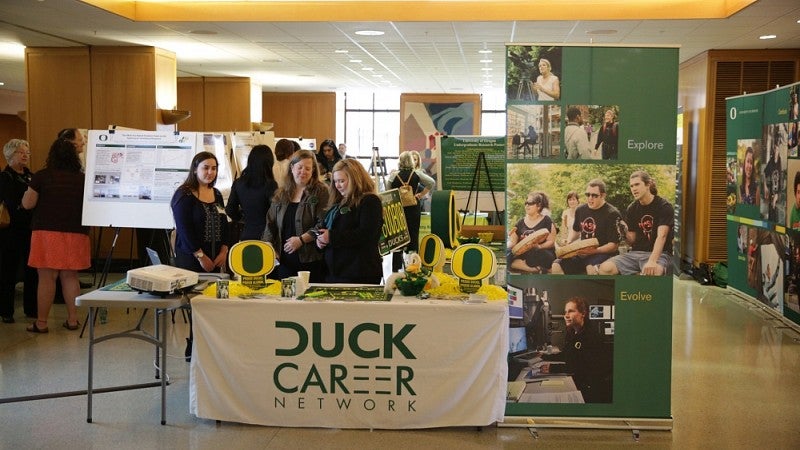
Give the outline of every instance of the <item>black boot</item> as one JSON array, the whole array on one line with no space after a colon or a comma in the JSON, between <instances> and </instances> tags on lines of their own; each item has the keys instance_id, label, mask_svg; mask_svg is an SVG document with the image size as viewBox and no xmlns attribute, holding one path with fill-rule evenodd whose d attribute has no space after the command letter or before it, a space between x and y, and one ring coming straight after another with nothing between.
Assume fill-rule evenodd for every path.
<instances>
[{"instance_id":1,"label":"black boot","mask_svg":"<svg viewBox=\"0 0 800 450\"><path fill-rule=\"evenodd\" d=\"M186 338L187 344L184 354L186 363L191 361L192 351L192 342L193 342L191 338Z\"/></svg>"}]
</instances>

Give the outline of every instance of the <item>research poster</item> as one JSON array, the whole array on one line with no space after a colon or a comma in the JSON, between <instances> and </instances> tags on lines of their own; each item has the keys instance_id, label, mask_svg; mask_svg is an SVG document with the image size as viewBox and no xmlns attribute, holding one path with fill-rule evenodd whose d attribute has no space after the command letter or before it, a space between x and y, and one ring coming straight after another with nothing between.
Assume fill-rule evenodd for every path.
<instances>
[{"instance_id":1,"label":"research poster","mask_svg":"<svg viewBox=\"0 0 800 450\"><path fill-rule=\"evenodd\" d=\"M510 325L508 392L506 416L670 419L673 242L675 238L676 125L678 73L678 48L666 47L654 48L517 44L506 46L507 135L503 152L506 159L506 194L507 260Z\"/></svg>"},{"instance_id":2,"label":"research poster","mask_svg":"<svg viewBox=\"0 0 800 450\"><path fill-rule=\"evenodd\" d=\"M730 287L752 297L777 313L800 324L800 306L798 302L798 288L800 284L800 155L798 151L798 129L800 125L798 98L800 82L764 92L728 98L726 105L727 134L726 138L728 278Z\"/></svg>"},{"instance_id":3,"label":"research poster","mask_svg":"<svg viewBox=\"0 0 800 450\"><path fill-rule=\"evenodd\" d=\"M192 159L196 153L197 141L195 133L181 133L126 130L89 130L86 154L86 171L82 223L87 226L170 229L175 226L169 206L170 201L177 187L186 179Z\"/></svg>"}]
</instances>

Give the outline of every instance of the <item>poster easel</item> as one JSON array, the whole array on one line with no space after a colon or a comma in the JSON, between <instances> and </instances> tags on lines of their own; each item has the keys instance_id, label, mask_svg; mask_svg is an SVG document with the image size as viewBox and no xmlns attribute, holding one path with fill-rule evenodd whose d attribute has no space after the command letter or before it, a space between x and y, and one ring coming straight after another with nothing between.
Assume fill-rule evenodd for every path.
<instances>
[{"instance_id":1,"label":"poster easel","mask_svg":"<svg viewBox=\"0 0 800 450\"><path fill-rule=\"evenodd\" d=\"M495 196L495 190L493 186L486 159L484 152L480 152L477 159L471 185L466 204L468 209L472 197L472 193L475 192L475 197L473 221L473 225L477 225L478 197L480 191L481 167L483 168L489 186L489 190L494 204L496 216L499 221L503 221ZM465 215L462 219L462 226L463 226L467 216Z\"/></svg>"}]
</instances>

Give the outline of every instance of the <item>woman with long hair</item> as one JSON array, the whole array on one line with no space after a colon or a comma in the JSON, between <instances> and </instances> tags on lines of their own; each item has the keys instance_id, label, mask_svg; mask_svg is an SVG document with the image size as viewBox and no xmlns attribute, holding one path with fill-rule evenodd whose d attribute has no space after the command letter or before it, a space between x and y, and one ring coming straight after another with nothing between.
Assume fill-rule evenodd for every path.
<instances>
[{"instance_id":1,"label":"woman with long hair","mask_svg":"<svg viewBox=\"0 0 800 450\"><path fill-rule=\"evenodd\" d=\"M552 73L552 66L549 60L541 58L538 64L538 68L540 73L537 77L536 81L533 86L537 96L537 100L542 101L552 101L560 99L560 83L558 77Z\"/></svg>"},{"instance_id":2,"label":"woman with long hair","mask_svg":"<svg viewBox=\"0 0 800 450\"><path fill-rule=\"evenodd\" d=\"M510 250L529 235L543 229L549 231L543 241L533 245L523 253L515 255L511 253L508 260L509 272L516 273L545 274L550 272L552 264L555 259L555 240L557 231L554 223L549 215L544 214L544 210L548 207L549 203L546 195L542 192L531 192L527 197L525 203L525 215L516 223L509 236L508 248Z\"/></svg>"},{"instance_id":3,"label":"woman with long hair","mask_svg":"<svg viewBox=\"0 0 800 450\"><path fill-rule=\"evenodd\" d=\"M318 163L320 164L320 168L321 174L326 181L330 181L331 172L335 164L342 159L342 158L337 149L336 143L330 139L326 139L320 144L319 149L316 155Z\"/></svg>"},{"instance_id":4,"label":"woman with long hair","mask_svg":"<svg viewBox=\"0 0 800 450\"><path fill-rule=\"evenodd\" d=\"M376 192L376 185L360 162L354 159L345 159L340 161L333 167L330 206L325 218L325 223L316 241L318 247L323 250L328 273L326 281L330 283L346 283L379 284L382 277L382 260L378 246L383 224L382 203Z\"/></svg>"},{"instance_id":5,"label":"woman with long hair","mask_svg":"<svg viewBox=\"0 0 800 450\"><path fill-rule=\"evenodd\" d=\"M239 240L256 240L261 238L266 224L266 218L272 198L278 186L273 174L273 166L274 160L272 150L266 145L257 145L252 148L248 158L247 166L242 173L240 177L233 182L230 195L225 210L228 216L235 222L241 221L243 225Z\"/></svg>"},{"instance_id":6,"label":"woman with long hair","mask_svg":"<svg viewBox=\"0 0 800 450\"><path fill-rule=\"evenodd\" d=\"M171 201L171 207L176 226L175 261L178 267L199 272L211 272L225 269L229 245L229 228L222 195L214 186L217 179L218 162L214 154L206 151L197 154L192 160L186 180L176 190Z\"/></svg>"},{"instance_id":7,"label":"woman with long hair","mask_svg":"<svg viewBox=\"0 0 800 450\"><path fill-rule=\"evenodd\" d=\"M744 158L742 181L740 188L740 203L755 205L758 201L758 184L755 178L755 172L754 151L752 147L747 147Z\"/></svg>"},{"instance_id":8,"label":"woman with long hair","mask_svg":"<svg viewBox=\"0 0 800 450\"><path fill-rule=\"evenodd\" d=\"M325 267L321 254L314 246L317 227L322 221L328 204L329 194L327 186L320 181L318 167L314 153L308 150L299 150L292 155L287 171L283 176L282 186L276 193L267 214L266 226L263 232L263 240L271 243L276 251L280 263L271 276L276 279L297 275L299 271L310 271L310 282L318 283L325 280Z\"/></svg>"},{"instance_id":9,"label":"woman with long hair","mask_svg":"<svg viewBox=\"0 0 800 450\"><path fill-rule=\"evenodd\" d=\"M62 292L67 311L67 319L62 325L69 330L77 330L79 326L75 298L80 293L79 270L86 269L91 265L90 252L89 228L82 225L83 188L85 179L78 153L83 150L83 145L78 146L63 136L52 143L44 168L34 175L22 199L22 208L33 209L31 247L28 265L37 268L39 280L37 292L38 296L37 320L27 327L27 331L37 333L47 333L49 313L54 300L57 278L61 281ZM85 142L80 131L72 129L80 136L79 141Z\"/></svg>"}]
</instances>

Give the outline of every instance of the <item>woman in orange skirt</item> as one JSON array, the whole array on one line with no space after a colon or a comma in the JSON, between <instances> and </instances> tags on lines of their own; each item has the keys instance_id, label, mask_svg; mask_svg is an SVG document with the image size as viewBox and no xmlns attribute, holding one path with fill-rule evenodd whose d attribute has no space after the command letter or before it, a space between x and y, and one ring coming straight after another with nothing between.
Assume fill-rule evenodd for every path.
<instances>
[{"instance_id":1,"label":"woman in orange skirt","mask_svg":"<svg viewBox=\"0 0 800 450\"><path fill-rule=\"evenodd\" d=\"M31 333L48 333L48 316L54 300L57 278L61 280L62 291L69 316L62 326L70 330L77 330L79 326L75 298L80 292L78 271L90 267L90 251L89 228L81 225L83 198L84 175L78 155L85 147L85 140L79 130L69 129L59 134L59 138L51 146L44 169L34 175L22 200L22 207L33 210L31 248L28 264L38 270L39 279L38 292L38 319L26 328Z\"/></svg>"}]
</instances>

